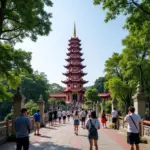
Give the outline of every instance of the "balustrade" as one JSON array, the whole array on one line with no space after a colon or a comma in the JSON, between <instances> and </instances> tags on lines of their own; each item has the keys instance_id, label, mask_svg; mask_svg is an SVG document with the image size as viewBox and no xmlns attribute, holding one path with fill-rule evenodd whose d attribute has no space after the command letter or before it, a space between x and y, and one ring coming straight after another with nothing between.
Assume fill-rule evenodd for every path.
<instances>
[{"instance_id":1,"label":"balustrade","mask_svg":"<svg viewBox=\"0 0 150 150\"><path fill-rule=\"evenodd\" d=\"M143 136L149 139L150 139L150 121L146 120L142 121L140 128L141 130L141 136ZM124 117L121 117L120 115L119 120L119 128L121 128L125 130L123 131L127 131L127 129L128 123L126 122L124 122ZM107 120L110 124L112 122L112 118L110 114L107 114Z\"/></svg>"},{"instance_id":2,"label":"balustrade","mask_svg":"<svg viewBox=\"0 0 150 150\"><path fill-rule=\"evenodd\" d=\"M9 120L7 121L0 122L0 137L2 137L6 138L10 135L12 134L13 130L13 123L14 125L13 120ZM32 116L30 116L31 124L32 127L31 130L34 130L34 117ZM49 122L48 121L48 114L47 112L44 116L45 123Z\"/></svg>"}]
</instances>

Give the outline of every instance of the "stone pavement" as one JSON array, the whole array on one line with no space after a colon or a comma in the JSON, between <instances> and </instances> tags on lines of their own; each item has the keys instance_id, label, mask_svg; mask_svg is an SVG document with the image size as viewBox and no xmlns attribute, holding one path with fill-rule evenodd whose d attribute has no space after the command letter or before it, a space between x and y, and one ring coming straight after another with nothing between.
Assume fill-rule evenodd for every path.
<instances>
[{"instance_id":1,"label":"stone pavement","mask_svg":"<svg viewBox=\"0 0 150 150\"><path fill-rule=\"evenodd\" d=\"M33 133L31 134L30 139L31 143L30 146L30 150L87 150L89 149L89 145L87 137L87 130L80 128L79 129L79 134L78 136L74 135L74 134L72 122L71 120L69 124L68 122L66 125L63 124L52 127L47 126L46 128L42 128L41 131L41 135L40 137L36 136L33 135ZM118 133L110 129L100 129L99 134L99 142L98 140L99 148L101 150L111 150L109 149L116 150L128 150L129 148L124 138ZM0 150L15 150L15 143L7 143L1 146L0 145ZM146 150L150 149L149 144L147 144L148 146L143 147L142 150Z\"/></svg>"}]
</instances>

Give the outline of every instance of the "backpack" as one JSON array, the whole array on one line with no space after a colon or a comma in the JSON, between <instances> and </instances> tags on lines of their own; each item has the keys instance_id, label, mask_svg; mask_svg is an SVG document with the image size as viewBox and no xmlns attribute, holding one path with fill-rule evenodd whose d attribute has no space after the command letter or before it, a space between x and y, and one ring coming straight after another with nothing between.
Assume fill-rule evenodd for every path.
<instances>
[{"instance_id":1,"label":"backpack","mask_svg":"<svg viewBox=\"0 0 150 150\"><path fill-rule=\"evenodd\" d=\"M97 130L92 122L92 120L90 118L91 128L89 129L89 133L91 137L97 137Z\"/></svg>"}]
</instances>

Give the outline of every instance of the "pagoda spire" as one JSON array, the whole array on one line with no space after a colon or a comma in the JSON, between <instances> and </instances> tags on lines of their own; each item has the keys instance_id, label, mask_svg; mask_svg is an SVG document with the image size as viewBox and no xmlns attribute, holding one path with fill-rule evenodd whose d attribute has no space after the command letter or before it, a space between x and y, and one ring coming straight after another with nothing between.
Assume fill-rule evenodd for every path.
<instances>
[{"instance_id":1,"label":"pagoda spire","mask_svg":"<svg viewBox=\"0 0 150 150\"><path fill-rule=\"evenodd\" d=\"M76 24L74 22L74 38L76 38Z\"/></svg>"}]
</instances>

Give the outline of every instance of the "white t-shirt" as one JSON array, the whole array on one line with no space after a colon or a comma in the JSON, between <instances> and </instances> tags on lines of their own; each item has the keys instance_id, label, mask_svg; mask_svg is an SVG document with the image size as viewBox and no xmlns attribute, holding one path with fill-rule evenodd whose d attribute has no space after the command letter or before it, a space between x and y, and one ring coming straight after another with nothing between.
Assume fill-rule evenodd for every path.
<instances>
[{"instance_id":1,"label":"white t-shirt","mask_svg":"<svg viewBox=\"0 0 150 150\"><path fill-rule=\"evenodd\" d=\"M89 115L91 115L91 111L89 109L88 114Z\"/></svg>"},{"instance_id":2,"label":"white t-shirt","mask_svg":"<svg viewBox=\"0 0 150 150\"><path fill-rule=\"evenodd\" d=\"M58 117L60 117L62 116L62 112L60 111L58 111L58 115L57 113Z\"/></svg>"},{"instance_id":3,"label":"white t-shirt","mask_svg":"<svg viewBox=\"0 0 150 150\"><path fill-rule=\"evenodd\" d=\"M79 116L78 115L74 115L73 119L74 117L74 120L79 120Z\"/></svg>"},{"instance_id":4,"label":"white t-shirt","mask_svg":"<svg viewBox=\"0 0 150 150\"><path fill-rule=\"evenodd\" d=\"M133 133L139 133L140 128L139 125L141 121L141 117L139 115L135 114L130 114L125 117L124 121L127 121L128 123L128 132ZM132 120L132 119L134 120L135 124L136 124L137 128L135 126ZM131 120L131 116L132 118ZM138 128L138 130L136 129Z\"/></svg>"},{"instance_id":5,"label":"white t-shirt","mask_svg":"<svg viewBox=\"0 0 150 150\"><path fill-rule=\"evenodd\" d=\"M65 116L66 116L66 111L62 111L62 115Z\"/></svg>"},{"instance_id":6,"label":"white t-shirt","mask_svg":"<svg viewBox=\"0 0 150 150\"><path fill-rule=\"evenodd\" d=\"M81 111L80 115L82 116L80 117L86 117L86 115L85 111Z\"/></svg>"},{"instance_id":7,"label":"white t-shirt","mask_svg":"<svg viewBox=\"0 0 150 150\"><path fill-rule=\"evenodd\" d=\"M113 110L112 113L112 118L117 118L118 114L119 113L115 110Z\"/></svg>"},{"instance_id":8,"label":"white t-shirt","mask_svg":"<svg viewBox=\"0 0 150 150\"><path fill-rule=\"evenodd\" d=\"M88 128L89 130L91 128L91 124L90 120L92 121L92 123L97 130L100 126L100 123L98 119L93 119L89 119L86 124L86 125Z\"/></svg>"},{"instance_id":9,"label":"white t-shirt","mask_svg":"<svg viewBox=\"0 0 150 150\"><path fill-rule=\"evenodd\" d=\"M67 111L67 115L70 115L71 114L70 111Z\"/></svg>"}]
</instances>

